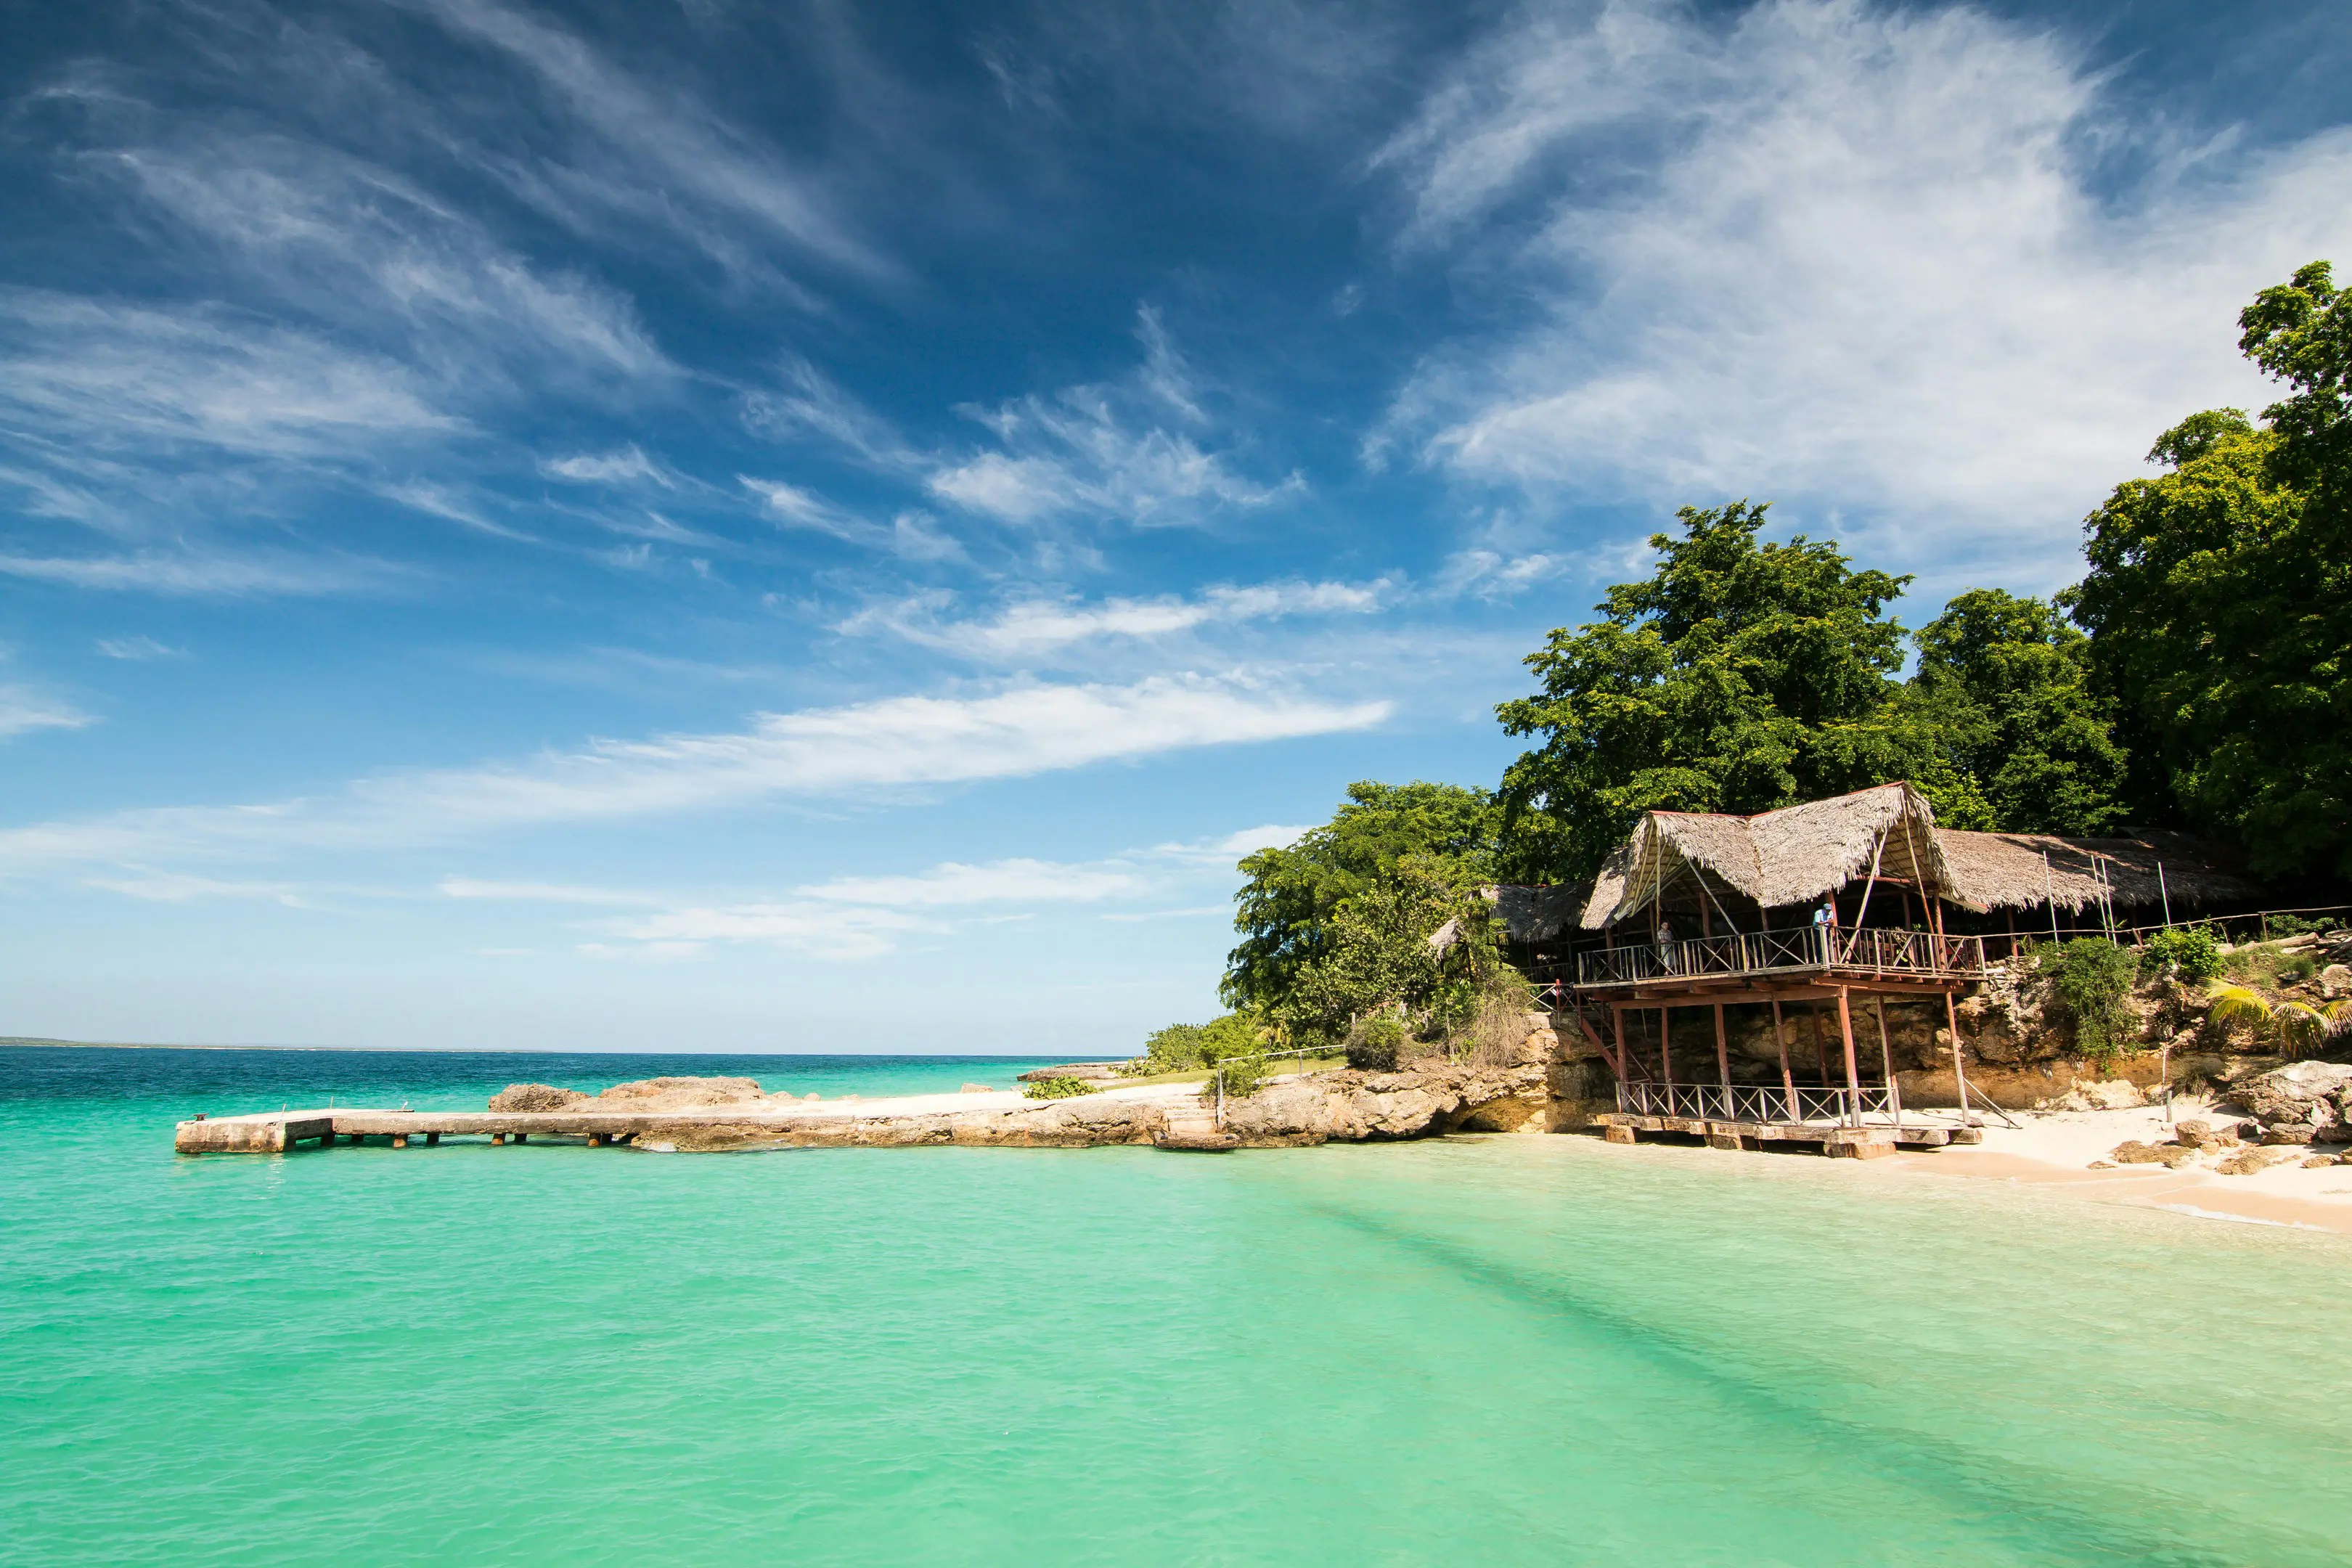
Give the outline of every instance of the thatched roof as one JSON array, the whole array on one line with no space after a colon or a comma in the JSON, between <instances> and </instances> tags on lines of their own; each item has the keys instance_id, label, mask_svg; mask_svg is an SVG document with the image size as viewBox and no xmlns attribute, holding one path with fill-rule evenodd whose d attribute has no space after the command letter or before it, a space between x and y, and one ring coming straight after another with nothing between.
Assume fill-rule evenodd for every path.
<instances>
[{"instance_id":1,"label":"thatched roof","mask_svg":"<svg viewBox=\"0 0 2352 1568\"><path fill-rule=\"evenodd\" d=\"M1496 910L1509 941L1528 945L1559 939L1576 925L1593 887L1590 881L1549 886L1503 885L1490 889Z\"/></svg>"},{"instance_id":2,"label":"thatched roof","mask_svg":"<svg viewBox=\"0 0 2352 1568\"><path fill-rule=\"evenodd\" d=\"M1925 796L1900 782L1749 816L1669 812L1649 812L1605 864L1582 907L1580 924L1594 930L1627 920L1686 873L1696 873L1763 908L1811 903L1868 876L1874 859L1880 874L1975 910L2040 906L2051 900L2075 911L2098 900L2101 864L2115 905L2157 908L2167 892L2177 908L2250 900L2261 892L2254 884L2216 865L2198 843L2177 835L2091 839L1938 829Z\"/></svg>"},{"instance_id":3,"label":"thatched roof","mask_svg":"<svg viewBox=\"0 0 2352 1568\"><path fill-rule=\"evenodd\" d=\"M2151 834L2136 837L2066 838L2054 836L1938 830L1937 837L1953 879L1952 897L1977 910L2038 907L2053 900L2060 908L2076 912L2097 902L2100 891L2099 862L2104 861L2109 898L2116 908L2160 909L2168 901L2175 910L2256 901L2263 889L2252 880L2213 862L2211 847L2179 834Z\"/></svg>"},{"instance_id":4,"label":"thatched roof","mask_svg":"<svg viewBox=\"0 0 2352 1568\"><path fill-rule=\"evenodd\" d=\"M1950 874L1939 852L1931 808L1916 789L1900 782L1751 816L1671 812L1646 813L1633 833L1604 866L1580 921L1587 930L1610 925L1633 915L1686 868L1708 874L1748 900L1768 908L1811 902L1867 874L1875 858L1882 872L1948 897Z\"/></svg>"}]
</instances>

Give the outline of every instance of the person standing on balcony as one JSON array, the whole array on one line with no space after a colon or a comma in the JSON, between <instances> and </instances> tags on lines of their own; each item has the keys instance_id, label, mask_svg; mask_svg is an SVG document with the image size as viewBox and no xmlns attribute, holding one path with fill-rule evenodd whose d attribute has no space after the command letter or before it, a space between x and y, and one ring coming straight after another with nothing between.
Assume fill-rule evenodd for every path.
<instances>
[{"instance_id":1,"label":"person standing on balcony","mask_svg":"<svg viewBox=\"0 0 2352 1568\"><path fill-rule=\"evenodd\" d=\"M1655 933L1659 965L1664 973L1670 974L1675 971L1674 950L1675 934L1669 921L1662 913Z\"/></svg>"}]
</instances>

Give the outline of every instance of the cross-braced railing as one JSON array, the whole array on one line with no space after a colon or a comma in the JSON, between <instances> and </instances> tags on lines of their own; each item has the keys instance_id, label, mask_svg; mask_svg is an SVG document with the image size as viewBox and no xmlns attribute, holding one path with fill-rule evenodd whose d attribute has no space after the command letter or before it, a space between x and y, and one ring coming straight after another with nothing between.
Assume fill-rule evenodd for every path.
<instances>
[{"instance_id":1,"label":"cross-braced railing","mask_svg":"<svg viewBox=\"0 0 2352 1568\"><path fill-rule=\"evenodd\" d=\"M1850 972L1940 978L1981 975L1987 967L1982 937L1948 936L1932 932L1869 929L1841 931L1824 925L1790 931L1726 934L1606 949L1580 955L1578 984L1585 986L1791 972Z\"/></svg>"},{"instance_id":2,"label":"cross-braced railing","mask_svg":"<svg viewBox=\"0 0 2352 1568\"><path fill-rule=\"evenodd\" d=\"M1671 1084L1635 1079L1617 1085L1618 1109L1626 1113L1696 1120L1748 1122L1825 1122L1854 1125L1872 1116L1896 1117L1899 1111L1886 1086L1854 1089L1800 1086Z\"/></svg>"}]
</instances>

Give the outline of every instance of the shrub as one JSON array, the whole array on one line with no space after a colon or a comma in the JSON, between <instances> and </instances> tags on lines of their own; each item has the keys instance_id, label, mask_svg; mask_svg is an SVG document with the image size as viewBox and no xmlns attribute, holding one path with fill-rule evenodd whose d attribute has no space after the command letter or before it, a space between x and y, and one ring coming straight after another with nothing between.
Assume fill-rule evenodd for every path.
<instances>
[{"instance_id":1,"label":"shrub","mask_svg":"<svg viewBox=\"0 0 2352 1568\"><path fill-rule=\"evenodd\" d=\"M1229 1099L1244 1098L1254 1093L1275 1070L1274 1065L1263 1055L1232 1057L1217 1064L1217 1072L1223 1076L1225 1096ZM1203 1089L1203 1097L1213 1098L1215 1091L1214 1078Z\"/></svg>"},{"instance_id":2,"label":"shrub","mask_svg":"<svg viewBox=\"0 0 2352 1568\"><path fill-rule=\"evenodd\" d=\"M2133 951L2102 938L2083 937L2058 946L2042 946L2036 951L2037 968L2075 1017L2077 1047L2095 1060L2108 1058L2129 1045L2125 1034L2131 1017L2124 1004L2137 971L2137 956Z\"/></svg>"},{"instance_id":3,"label":"shrub","mask_svg":"<svg viewBox=\"0 0 2352 1568\"><path fill-rule=\"evenodd\" d=\"M1394 1071L1398 1067L1405 1036L1402 1022L1391 1014L1381 1014L1358 1025L1346 1042L1346 1056L1349 1067L1368 1071Z\"/></svg>"},{"instance_id":4,"label":"shrub","mask_svg":"<svg viewBox=\"0 0 2352 1568\"><path fill-rule=\"evenodd\" d=\"M2222 965L2219 942L2210 929L2203 926L2168 928L2150 936L2144 945L2143 965L2174 975L2186 984L2203 984L2221 973Z\"/></svg>"},{"instance_id":5,"label":"shrub","mask_svg":"<svg viewBox=\"0 0 2352 1568\"><path fill-rule=\"evenodd\" d=\"M2278 973L2282 982L2292 983L2308 980L2315 973L2318 966L2316 959L2312 953L2305 952L2288 956L2279 964Z\"/></svg>"},{"instance_id":6,"label":"shrub","mask_svg":"<svg viewBox=\"0 0 2352 1568\"><path fill-rule=\"evenodd\" d=\"M1031 1099L1052 1100L1076 1097L1097 1092L1101 1086L1084 1079L1064 1076L1029 1082L1024 1089L1024 1096Z\"/></svg>"}]
</instances>

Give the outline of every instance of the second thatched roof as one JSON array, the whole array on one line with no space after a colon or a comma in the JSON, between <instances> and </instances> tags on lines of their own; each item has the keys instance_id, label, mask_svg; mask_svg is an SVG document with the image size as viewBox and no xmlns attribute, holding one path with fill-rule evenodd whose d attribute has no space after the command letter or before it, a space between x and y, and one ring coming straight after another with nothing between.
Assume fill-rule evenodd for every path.
<instances>
[{"instance_id":1,"label":"second thatched roof","mask_svg":"<svg viewBox=\"0 0 2352 1568\"><path fill-rule=\"evenodd\" d=\"M2045 835L1994 834L1937 828L1927 798L1906 783L1899 782L1749 816L1659 811L1646 814L1597 876L1577 921L1587 930L1612 925L1637 913L1686 869L1709 877L1761 908L1813 903L1876 871L1934 896L1979 911L2051 904L2076 911L2106 898L2118 907L2201 907L2255 900L2259 887L2213 863L2203 847L2178 835L2074 840Z\"/></svg>"}]
</instances>

